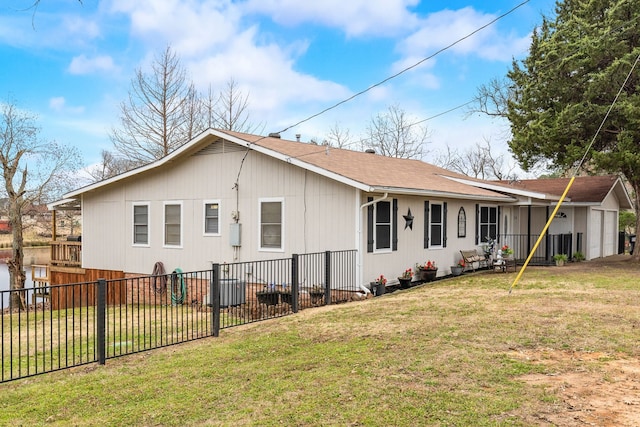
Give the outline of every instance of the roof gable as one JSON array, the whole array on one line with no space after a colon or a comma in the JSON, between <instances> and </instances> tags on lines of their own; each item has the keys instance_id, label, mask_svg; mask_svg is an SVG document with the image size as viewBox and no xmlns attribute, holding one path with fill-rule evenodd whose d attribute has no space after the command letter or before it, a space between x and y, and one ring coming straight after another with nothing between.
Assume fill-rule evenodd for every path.
<instances>
[{"instance_id":1,"label":"roof gable","mask_svg":"<svg viewBox=\"0 0 640 427\"><path fill-rule=\"evenodd\" d=\"M619 177L615 175L605 175L601 176L588 176L576 177L567 195L572 204L602 204L608 195L614 192L618 198L621 209L630 209L632 205L629 197ZM526 180L520 180L509 184L514 188L518 188L530 191L539 191L558 196L561 196L569 183L570 178L547 178L549 179Z\"/></svg>"}]
</instances>

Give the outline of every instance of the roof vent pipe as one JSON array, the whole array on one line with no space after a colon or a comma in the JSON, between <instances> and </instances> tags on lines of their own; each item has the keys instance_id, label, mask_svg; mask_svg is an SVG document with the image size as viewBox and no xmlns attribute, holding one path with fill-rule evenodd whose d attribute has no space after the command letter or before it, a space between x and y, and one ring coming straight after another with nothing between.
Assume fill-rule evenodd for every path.
<instances>
[{"instance_id":1,"label":"roof vent pipe","mask_svg":"<svg viewBox=\"0 0 640 427\"><path fill-rule=\"evenodd\" d=\"M279 133L275 132L273 133L269 133L269 135L268 136L272 138L279 138L281 137Z\"/></svg>"},{"instance_id":2,"label":"roof vent pipe","mask_svg":"<svg viewBox=\"0 0 640 427\"><path fill-rule=\"evenodd\" d=\"M377 152L373 149L369 148L370 149L366 149L365 152L365 153L374 154Z\"/></svg>"},{"instance_id":3,"label":"roof vent pipe","mask_svg":"<svg viewBox=\"0 0 640 427\"><path fill-rule=\"evenodd\" d=\"M301 134L297 134L295 135L296 137L297 142L300 142Z\"/></svg>"}]
</instances>

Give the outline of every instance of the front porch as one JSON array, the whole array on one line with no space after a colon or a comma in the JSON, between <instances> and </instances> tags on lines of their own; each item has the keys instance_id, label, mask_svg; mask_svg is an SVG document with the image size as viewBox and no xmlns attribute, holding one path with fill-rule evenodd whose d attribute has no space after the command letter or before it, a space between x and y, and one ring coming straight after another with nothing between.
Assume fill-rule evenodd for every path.
<instances>
[{"instance_id":1,"label":"front porch","mask_svg":"<svg viewBox=\"0 0 640 427\"><path fill-rule=\"evenodd\" d=\"M557 254L566 254L571 261L576 251L584 253L583 244L583 233L555 234L547 234L544 237L530 260L530 265L552 265L555 263L553 256ZM540 236L535 234L505 234L498 237L498 249L506 244L515 251L513 255L518 264L522 264L528 257L531 250Z\"/></svg>"}]
</instances>

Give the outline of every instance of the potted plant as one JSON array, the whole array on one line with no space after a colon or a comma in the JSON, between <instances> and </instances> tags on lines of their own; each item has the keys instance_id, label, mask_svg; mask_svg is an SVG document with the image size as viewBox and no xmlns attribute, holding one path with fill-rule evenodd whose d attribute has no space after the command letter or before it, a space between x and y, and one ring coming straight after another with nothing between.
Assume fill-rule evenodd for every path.
<instances>
[{"instance_id":1,"label":"potted plant","mask_svg":"<svg viewBox=\"0 0 640 427\"><path fill-rule=\"evenodd\" d=\"M458 276L462 274L466 265L463 259L460 259L457 264L458 265L451 266L451 272L453 276Z\"/></svg>"},{"instance_id":2,"label":"potted plant","mask_svg":"<svg viewBox=\"0 0 640 427\"><path fill-rule=\"evenodd\" d=\"M506 245L507 244L503 245L501 249L501 253L503 257L509 259L512 257L513 253L513 249Z\"/></svg>"},{"instance_id":3,"label":"potted plant","mask_svg":"<svg viewBox=\"0 0 640 427\"><path fill-rule=\"evenodd\" d=\"M568 259L568 256L565 254L557 254L553 256L554 260L555 260L556 266L563 266Z\"/></svg>"},{"instance_id":4,"label":"potted plant","mask_svg":"<svg viewBox=\"0 0 640 427\"><path fill-rule=\"evenodd\" d=\"M378 296L383 295L386 291L386 287L387 279L383 276L385 275L381 275L373 282L371 282L371 289L374 296Z\"/></svg>"},{"instance_id":5,"label":"potted plant","mask_svg":"<svg viewBox=\"0 0 640 427\"><path fill-rule=\"evenodd\" d=\"M425 282L433 281L436 277L437 273L437 266L435 261L428 260L425 264L416 264L416 269L420 274L420 279Z\"/></svg>"},{"instance_id":6,"label":"potted plant","mask_svg":"<svg viewBox=\"0 0 640 427\"><path fill-rule=\"evenodd\" d=\"M580 251L576 251L573 256L573 260L577 262L580 262L585 260L585 255Z\"/></svg>"},{"instance_id":7,"label":"potted plant","mask_svg":"<svg viewBox=\"0 0 640 427\"><path fill-rule=\"evenodd\" d=\"M400 287L404 289L409 288L411 284L411 282L413 275L413 271L410 267L403 272L401 276L397 277L400 283Z\"/></svg>"}]
</instances>

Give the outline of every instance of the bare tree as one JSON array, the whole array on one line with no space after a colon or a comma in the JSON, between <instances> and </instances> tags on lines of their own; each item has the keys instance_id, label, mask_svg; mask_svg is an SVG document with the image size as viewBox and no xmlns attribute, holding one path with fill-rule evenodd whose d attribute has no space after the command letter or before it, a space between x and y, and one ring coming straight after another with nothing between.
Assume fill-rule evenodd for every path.
<instances>
[{"instance_id":1,"label":"bare tree","mask_svg":"<svg viewBox=\"0 0 640 427\"><path fill-rule=\"evenodd\" d=\"M123 173L136 167L135 163L128 159L118 156L114 153L106 150L102 150L100 163L89 170L88 172L92 179L97 182L114 176Z\"/></svg>"},{"instance_id":2,"label":"bare tree","mask_svg":"<svg viewBox=\"0 0 640 427\"><path fill-rule=\"evenodd\" d=\"M385 113L379 114L372 119L367 129L369 145L376 150L380 154L391 157L404 158L421 158L425 153L424 146L428 139L429 135L427 128L412 122L404 110L395 105L389 107Z\"/></svg>"},{"instance_id":3,"label":"bare tree","mask_svg":"<svg viewBox=\"0 0 640 427\"><path fill-rule=\"evenodd\" d=\"M503 180L515 178L514 172L514 166L510 166L506 164L504 154L497 155L493 153L490 140L485 139L484 144L476 143L475 146L461 152L447 147L447 152L443 155L436 159L435 163L442 167L471 177L483 179L494 179Z\"/></svg>"},{"instance_id":4,"label":"bare tree","mask_svg":"<svg viewBox=\"0 0 640 427\"><path fill-rule=\"evenodd\" d=\"M226 130L249 133L255 132L261 125L253 125L250 121L248 110L249 104L249 95L242 92L233 78L229 78L224 89L219 92L217 100L212 103L212 92L210 87L208 96L205 100L205 113L208 114L207 121L210 127L214 127Z\"/></svg>"},{"instance_id":5,"label":"bare tree","mask_svg":"<svg viewBox=\"0 0 640 427\"><path fill-rule=\"evenodd\" d=\"M349 129L342 128L338 122L335 122L332 128L330 128L326 138L326 140L330 146L338 148L347 148L351 143L351 138Z\"/></svg>"},{"instance_id":6,"label":"bare tree","mask_svg":"<svg viewBox=\"0 0 640 427\"><path fill-rule=\"evenodd\" d=\"M493 117L507 118L508 101L513 97L513 90L510 88L508 79L503 79L493 78L488 84L480 86L476 94L472 100L471 107L468 109L467 114L480 113Z\"/></svg>"},{"instance_id":7,"label":"bare tree","mask_svg":"<svg viewBox=\"0 0 640 427\"><path fill-rule=\"evenodd\" d=\"M201 124L196 118L199 113L199 100L193 84L188 79L186 71L181 65L179 57L168 45L161 55L153 60L151 74L145 74L141 69L137 69L127 101L121 103L120 129L113 128L110 137L116 149L121 155L138 164L146 163L163 157L188 141L196 133L203 129L195 129Z\"/></svg>"},{"instance_id":8,"label":"bare tree","mask_svg":"<svg viewBox=\"0 0 640 427\"><path fill-rule=\"evenodd\" d=\"M40 130L35 123L35 116L20 110L13 100L2 104L0 116L0 167L3 179L2 183L8 200L8 214L12 237L12 258L7 262L10 279L10 289L15 290L24 289L25 283L23 241L23 215L25 208L34 204L41 204L49 197L54 197L67 189L69 184L69 172L79 165L79 154L75 148L63 146L54 142L42 142L39 137ZM10 307L24 309L25 304L24 293L16 292L11 295Z\"/></svg>"}]
</instances>

